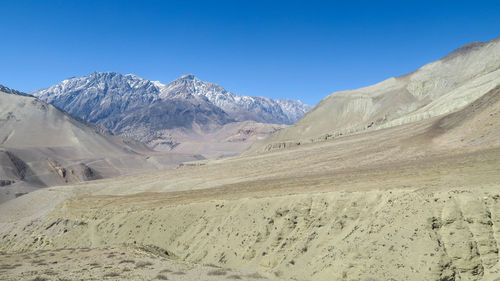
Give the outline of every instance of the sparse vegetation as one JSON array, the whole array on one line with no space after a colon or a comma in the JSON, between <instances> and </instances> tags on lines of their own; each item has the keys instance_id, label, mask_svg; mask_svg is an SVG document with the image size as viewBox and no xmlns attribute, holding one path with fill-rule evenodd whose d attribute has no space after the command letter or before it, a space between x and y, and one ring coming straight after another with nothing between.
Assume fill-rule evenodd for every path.
<instances>
[{"instance_id":1,"label":"sparse vegetation","mask_svg":"<svg viewBox=\"0 0 500 281\"><path fill-rule=\"evenodd\" d=\"M130 263L134 264L136 262L134 260L126 259L127 260L122 260L118 263L122 264L126 263Z\"/></svg>"},{"instance_id":2,"label":"sparse vegetation","mask_svg":"<svg viewBox=\"0 0 500 281\"><path fill-rule=\"evenodd\" d=\"M207 275L212 276L223 276L227 274L226 270L220 269L216 270L213 270L208 272Z\"/></svg>"},{"instance_id":3,"label":"sparse vegetation","mask_svg":"<svg viewBox=\"0 0 500 281\"><path fill-rule=\"evenodd\" d=\"M45 270L43 273L50 276L54 276L58 275L58 273L50 269L49 270Z\"/></svg>"},{"instance_id":4,"label":"sparse vegetation","mask_svg":"<svg viewBox=\"0 0 500 281\"><path fill-rule=\"evenodd\" d=\"M37 278L36 276L33 280L32 278L32 281L47 281L47 279L39 276Z\"/></svg>"},{"instance_id":5,"label":"sparse vegetation","mask_svg":"<svg viewBox=\"0 0 500 281\"><path fill-rule=\"evenodd\" d=\"M176 271L178 272L174 272L171 274L180 275L184 275L187 273L180 271Z\"/></svg>"},{"instance_id":6,"label":"sparse vegetation","mask_svg":"<svg viewBox=\"0 0 500 281\"><path fill-rule=\"evenodd\" d=\"M115 272L109 272L111 273L107 273L103 276L106 277L116 277L120 276L120 274Z\"/></svg>"},{"instance_id":7,"label":"sparse vegetation","mask_svg":"<svg viewBox=\"0 0 500 281\"><path fill-rule=\"evenodd\" d=\"M226 277L229 279L237 280L241 279L241 276L240 275L231 275Z\"/></svg>"},{"instance_id":8,"label":"sparse vegetation","mask_svg":"<svg viewBox=\"0 0 500 281\"><path fill-rule=\"evenodd\" d=\"M136 263L136 268L143 268L149 266L154 264L148 261L140 261Z\"/></svg>"},{"instance_id":9,"label":"sparse vegetation","mask_svg":"<svg viewBox=\"0 0 500 281\"><path fill-rule=\"evenodd\" d=\"M158 274L156 277L156 279L161 280L169 280L167 276L163 274Z\"/></svg>"},{"instance_id":10,"label":"sparse vegetation","mask_svg":"<svg viewBox=\"0 0 500 281\"><path fill-rule=\"evenodd\" d=\"M16 266L7 264L4 264L0 265L0 270L6 270L16 268L14 267Z\"/></svg>"}]
</instances>

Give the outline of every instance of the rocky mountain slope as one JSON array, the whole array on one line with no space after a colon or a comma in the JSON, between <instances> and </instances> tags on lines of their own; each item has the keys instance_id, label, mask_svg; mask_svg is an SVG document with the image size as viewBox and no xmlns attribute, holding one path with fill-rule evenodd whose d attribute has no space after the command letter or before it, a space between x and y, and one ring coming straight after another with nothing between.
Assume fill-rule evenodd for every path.
<instances>
[{"instance_id":1,"label":"rocky mountain slope","mask_svg":"<svg viewBox=\"0 0 500 281\"><path fill-rule=\"evenodd\" d=\"M336 92L323 99L317 106L303 117L300 121L286 129L280 131L264 141L255 145L252 150L271 150L310 142L319 141L362 132L368 130L375 130L399 125L425 119L455 111L469 104L500 84L500 38L487 42L478 42L467 45L453 52L449 55L435 62L430 63L407 75L388 79L375 85L355 90Z\"/></svg>"},{"instance_id":2,"label":"rocky mountain slope","mask_svg":"<svg viewBox=\"0 0 500 281\"><path fill-rule=\"evenodd\" d=\"M299 120L311 107L299 101L285 100L279 99L275 100L264 97L253 97L237 95L227 91L217 84L202 81L191 74L187 74L172 82L166 85L155 83L161 90L161 97L172 98L187 93L207 98L213 104L226 112L233 119L237 121L254 121L262 123L287 124L292 124Z\"/></svg>"},{"instance_id":3,"label":"rocky mountain slope","mask_svg":"<svg viewBox=\"0 0 500 281\"><path fill-rule=\"evenodd\" d=\"M98 130L76 120L53 106L38 99L2 86L0 93L0 202L19 196L36 188L77 182L145 171L174 167L180 162L201 159L192 155L157 153L136 141L103 134Z\"/></svg>"},{"instance_id":4,"label":"rocky mountain slope","mask_svg":"<svg viewBox=\"0 0 500 281\"><path fill-rule=\"evenodd\" d=\"M47 89L33 92L31 94L66 111L70 114L82 119L105 127L115 134L126 136L143 142L158 150L174 150L177 145L184 142L215 142L207 137L227 124L246 121L254 121L258 123L292 124L311 108L299 101L283 100L274 100L262 97L252 97L236 95L227 91L219 85L202 81L191 75L185 75L174 81L167 84L140 78L134 75L122 75L118 73L94 73L88 76L68 79ZM282 127L276 124L275 129Z\"/></svg>"}]
</instances>

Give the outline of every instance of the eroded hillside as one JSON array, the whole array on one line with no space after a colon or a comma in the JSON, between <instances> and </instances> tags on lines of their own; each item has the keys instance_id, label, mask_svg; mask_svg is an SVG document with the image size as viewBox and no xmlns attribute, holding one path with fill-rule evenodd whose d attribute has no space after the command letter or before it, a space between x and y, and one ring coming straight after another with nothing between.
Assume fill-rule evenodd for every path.
<instances>
[{"instance_id":1,"label":"eroded hillside","mask_svg":"<svg viewBox=\"0 0 500 281\"><path fill-rule=\"evenodd\" d=\"M377 84L363 88L333 93L325 98L297 123L272 135L272 136L253 145L252 151L266 151L355 134L391 127L439 116L453 112L462 108L484 95L500 84L500 38L486 42L476 42L458 49L442 59L428 64L413 72L403 76L390 78Z\"/></svg>"},{"instance_id":2,"label":"eroded hillside","mask_svg":"<svg viewBox=\"0 0 500 281\"><path fill-rule=\"evenodd\" d=\"M190 154L172 153L160 153L152 151L139 142L110 135L102 132L96 128L77 120L53 106L35 98L3 87L8 93L0 92L0 202L15 198L41 187L70 184L78 182L168 168L172 168L184 161L197 160L203 157Z\"/></svg>"}]
</instances>

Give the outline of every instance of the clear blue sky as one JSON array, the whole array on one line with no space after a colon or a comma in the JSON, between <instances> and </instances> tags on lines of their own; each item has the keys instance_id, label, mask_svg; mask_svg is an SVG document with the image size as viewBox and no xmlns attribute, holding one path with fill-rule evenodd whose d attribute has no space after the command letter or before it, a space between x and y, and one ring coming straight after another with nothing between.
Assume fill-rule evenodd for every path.
<instances>
[{"instance_id":1,"label":"clear blue sky","mask_svg":"<svg viewBox=\"0 0 500 281\"><path fill-rule=\"evenodd\" d=\"M333 91L357 88L412 71L426 63L438 59L462 45L475 41L485 41L500 36L500 1L255 1L48 1L16 1L1 2L0 31L1 38L0 51L0 83L24 92L47 87L69 77L86 75L96 71L112 71L135 74L148 79L168 82L185 73L192 73L203 80L217 83L237 94L299 99L312 105Z\"/></svg>"}]
</instances>

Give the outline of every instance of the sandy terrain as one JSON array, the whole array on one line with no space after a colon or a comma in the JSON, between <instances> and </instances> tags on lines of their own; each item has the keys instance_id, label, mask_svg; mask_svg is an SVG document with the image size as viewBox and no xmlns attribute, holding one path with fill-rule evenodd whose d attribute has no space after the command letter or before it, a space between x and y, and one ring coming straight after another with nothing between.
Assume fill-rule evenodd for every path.
<instances>
[{"instance_id":1,"label":"sandy terrain","mask_svg":"<svg viewBox=\"0 0 500 281\"><path fill-rule=\"evenodd\" d=\"M68 249L44 250L27 253L10 254L0 253L0 273L4 281L36 280L41 281L57 280L61 281L68 280L174 280L182 281L197 280L249 280L280 280L274 277L266 277L254 272L239 272L227 270L211 265L198 265L176 262L164 256L153 253L147 249L131 248L66 248Z\"/></svg>"},{"instance_id":2,"label":"sandy terrain","mask_svg":"<svg viewBox=\"0 0 500 281\"><path fill-rule=\"evenodd\" d=\"M38 249L123 247L127 249L144 247L168 254L170 259L199 264L211 264L225 268L258 272L290 280L454 280L493 280L500 277L497 238L499 234L500 212L498 185L500 178L498 171L500 151L496 150L445 160L426 161L420 165L374 171L354 173L342 176L335 187L320 184L326 177L308 185L314 192L286 186L270 190L250 187L245 191L240 186L203 190L199 192L147 193L120 196L108 195L81 195L38 214L40 207L28 209L19 204L19 209L8 215L10 223L2 217L2 247L4 251L28 253ZM84 265L77 263L72 265L80 270ZM27 198L41 192L26 194ZM428 169L421 168L425 164L430 165ZM51 193L60 193L55 187ZM10 269L7 274L14 274Z\"/></svg>"},{"instance_id":3,"label":"sandy terrain","mask_svg":"<svg viewBox=\"0 0 500 281\"><path fill-rule=\"evenodd\" d=\"M286 127L286 125L278 124L260 123L252 121L245 121L241 122L233 122L225 125L211 132L204 132L199 130L194 133L189 133L182 130L172 130L161 132L166 135L170 133L179 144L169 150L169 151L184 154L198 154L203 156L208 159L220 158L239 155L256 141L267 137L278 130ZM156 149L161 148L156 146Z\"/></svg>"}]
</instances>

